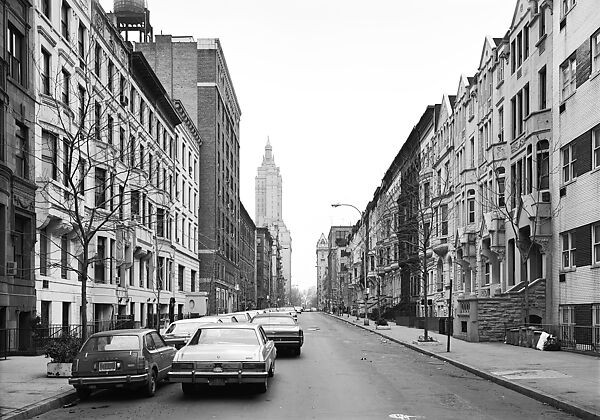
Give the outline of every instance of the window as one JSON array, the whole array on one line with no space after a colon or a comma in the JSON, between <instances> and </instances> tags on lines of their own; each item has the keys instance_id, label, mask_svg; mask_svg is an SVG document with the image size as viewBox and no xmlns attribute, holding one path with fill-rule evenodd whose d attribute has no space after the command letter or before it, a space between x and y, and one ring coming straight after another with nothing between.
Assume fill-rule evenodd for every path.
<instances>
[{"instance_id":1,"label":"window","mask_svg":"<svg viewBox=\"0 0 600 420\"><path fill-rule=\"evenodd\" d=\"M546 67L544 66L538 73L539 96L539 109L541 110L546 108L547 98L547 82Z\"/></svg>"},{"instance_id":2,"label":"window","mask_svg":"<svg viewBox=\"0 0 600 420\"><path fill-rule=\"evenodd\" d=\"M106 169L96 168L95 171L95 206L99 208L105 208L106 202Z\"/></svg>"},{"instance_id":3,"label":"window","mask_svg":"<svg viewBox=\"0 0 600 420\"><path fill-rule=\"evenodd\" d=\"M9 22L8 29L7 49L8 55L8 75L12 77L19 84L23 85L25 80L24 76L24 50L23 52L24 44L24 36L13 26Z\"/></svg>"},{"instance_id":4,"label":"window","mask_svg":"<svg viewBox=\"0 0 600 420\"><path fill-rule=\"evenodd\" d=\"M441 234L445 236L448 235L448 206L446 205L442 205L441 208L441 219L442 217L441 226Z\"/></svg>"},{"instance_id":5,"label":"window","mask_svg":"<svg viewBox=\"0 0 600 420\"><path fill-rule=\"evenodd\" d=\"M124 76L122 75L120 75L120 85L119 96L119 100L122 105L125 105L126 103L125 88L126 90L126 80Z\"/></svg>"},{"instance_id":6,"label":"window","mask_svg":"<svg viewBox=\"0 0 600 420\"><path fill-rule=\"evenodd\" d=\"M42 48L41 52L42 56L41 81L42 93L47 95L51 95L50 86L50 61L51 57L49 52Z\"/></svg>"},{"instance_id":7,"label":"window","mask_svg":"<svg viewBox=\"0 0 600 420\"><path fill-rule=\"evenodd\" d=\"M140 209L140 195L139 191L135 190L137 191L132 191L130 192L131 198L131 219L139 221Z\"/></svg>"},{"instance_id":8,"label":"window","mask_svg":"<svg viewBox=\"0 0 600 420\"><path fill-rule=\"evenodd\" d=\"M475 166L475 144L474 137L471 137L470 140L470 168L474 168Z\"/></svg>"},{"instance_id":9,"label":"window","mask_svg":"<svg viewBox=\"0 0 600 420\"><path fill-rule=\"evenodd\" d=\"M95 282L102 283L106 283L105 272L105 260L106 238L99 236L97 238L97 247L94 265L94 276Z\"/></svg>"},{"instance_id":10,"label":"window","mask_svg":"<svg viewBox=\"0 0 600 420\"><path fill-rule=\"evenodd\" d=\"M469 189L467 193L467 223L475 223L475 192L473 189Z\"/></svg>"},{"instance_id":11,"label":"window","mask_svg":"<svg viewBox=\"0 0 600 420\"><path fill-rule=\"evenodd\" d=\"M575 258L574 237L574 233L568 232L561 234L562 254L562 268L566 269L575 268Z\"/></svg>"},{"instance_id":12,"label":"window","mask_svg":"<svg viewBox=\"0 0 600 420\"><path fill-rule=\"evenodd\" d=\"M540 39L546 35L546 18L545 13L546 9L545 7L541 7L539 11L539 18L538 22L539 36Z\"/></svg>"},{"instance_id":13,"label":"window","mask_svg":"<svg viewBox=\"0 0 600 420\"><path fill-rule=\"evenodd\" d=\"M63 1L61 8L61 33L64 38L68 41L69 39L69 35L70 29L69 20L70 8L69 4L65 1Z\"/></svg>"},{"instance_id":14,"label":"window","mask_svg":"<svg viewBox=\"0 0 600 420\"><path fill-rule=\"evenodd\" d=\"M27 218L19 215L15 215L14 218L13 245L13 253L15 261L17 265L17 272L16 277L23 279L30 279L30 248L31 244L30 231L31 220Z\"/></svg>"},{"instance_id":15,"label":"window","mask_svg":"<svg viewBox=\"0 0 600 420\"><path fill-rule=\"evenodd\" d=\"M58 163L57 140L56 135L44 130L42 132L42 174L46 177L48 177L54 180L58 180Z\"/></svg>"},{"instance_id":16,"label":"window","mask_svg":"<svg viewBox=\"0 0 600 420\"><path fill-rule=\"evenodd\" d=\"M42 12L47 18L50 18L51 16L51 0L42 0L41 2L41 6Z\"/></svg>"},{"instance_id":17,"label":"window","mask_svg":"<svg viewBox=\"0 0 600 420\"><path fill-rule=\"evenodd\" d=\"M502 58L500 58L500 59L497 66L497 84L499 84L504 81L504 62Z\"/></svg>"},{"instance_id":18,"label":"window","mask_svg":"<svg viewBox=\"0 0 600 420\"><path fill-rule=\"evenodd\" d=\"M600 223L599 223L592 226L592 264L596 265L600 264Z\"/></svg>"},{"instance_id":19,"label":"window","mask_svg":"<svg viewBox=\"0 0 600 420\"><path fill-rule=\"evenodd\" d=\"M564 17L576 4L576 0L562 0L561 11L561 17Z\"/></svg>"},{"instance_id":20,"label":"window","mask_svg":"<svg viewBox=\"0 0 600 420\"><path fill-rule=\"evenodd\" d=\"M196 271L192 270L191 271L191 292L195 292L196 290Z\"/></svg>"},{"instance_id":21,"label":"window","mask_svg":"<svg viewBox=\"0 0 600 420\"><path fill-rule=\"evenodd\" d=\"M101 66L102 50L101 46L97 43L95 47L94 64L94 71L96 75L96 76L100 77L101 75Z\"/></svg>"},{"instance_id":22,"label":"window","mask_svg":"<svg viewBox=\"0 0 600 420\"><path fill-rule=\"evenodd\" d=\"M159 237L164 237L165 235L165 228L164 230L165 224L165 213L164 209L158 207L157 212L157 224L156 235Z\"/></svg>"},{"instance_id":23,"label":"window","mask_svg":"<svg viewBox=\"0 0 600 420\"><path fill-rule=\"evenodd\" d=\"M505 171L504 167L501 167L496 170L497 184L498 205L500 208L504 208L505 204Z\"/></svg>"},{"instance_id":24,"label":"window","mask_svg":"<svg viewBox=\"0 0 600 420\"><path fill-rule=\"evenodd\" d=\"M40 275L44 276L48 275L48 247L49 241L48 234L46 228L40 230L40 257L39 255Z\"/></svg>"},{"instance_id":25,"label":"window","mask_svg":"<svg viewBox=\"0 0 600 420\"><path fill-rule=\"evenodd\" d=\"M70 98L70 75L63 67L62 72L62 84L63 82L62 91L62 101L64 105L69 106Z\"/></svg>"},{"instance_id":26,"label":"window","mask_svg":"<svg viewBox=\"0 0 600 420\"><path fill-rule=\"evenodd\" d=\"M68 273L68 264L69 242L66 234L61 236L61 278L67 279Z\"/></svg>"},{"instance_id":27,"label":"window","mask_svg":"<svg viewBox=\"0 0 600 420\"><path fill-rule=\"evenodd\" d=\"M86 29L84 25L80 22L79 24L78 31L78 43L79 63L79 67L83 69L86 65L85 39L86 33Z\"/></svg>"},{"instance_id":28,"label":"window","mask_svg":"<svg viewBox=\"0 0 600 420\"><path fill-rule=\"evenodd\" d=\"M537 143L537 186L538 190L549 190L549 144L548 140L542 140Z\"/></svg>"},{"instance_id":29,"label":"window","mask_svg":"<svg viewBox=\"0 0 600 420\"><path fill-rule=\"evenodd\" d=\"M16 175L22 178L27 179L29 178L29 156L28 133L28 128L17 121L15 121L16 129L15 133L16 141L16 151L15 155L16 169Z\"/></svg>"},{"instance_id":30,"label":"window","mask_svg":"<svg viewBox=\"0 0 600 420\"><path fill-rule=\"evenodd\" d=\"M108 144L112 145L113 143L113 138L114 122L113 118L110 114L107 118L107 138Z\"/></svg>"},{"instance_id":31,"label":"window","mask_svg":"<svg viewBox=\"0 0 600 420\"><path fill-rule=\"evenodd\" d=\"M592 137L593 157L593 168L599 168L600 166L600 124L593 129L592 130Z\"/></svg>"},{"instance_id":32,"label":"window","mask_svg":"<svg viewBox=\"0 0 600 420\"><path fill-rule=\"evenodd\" d=\"M112 61L113 60L109 60L108 67L108 89L111 94L113 93L114 85L114 65Z\"/></svg>"},{"instance_id":33,"label":"window","mask_svg":"<svg viewBox=\"0 0 600 420\"><path fill-rule=\"evenodd\" d=\"M185 267L181 265L178 265L178 289L179 291L183 291L184 289L184 277Z\"/></svg>"},{"instance_id":34,"label":"window","mask_svg":"<svg viewBox=\"0 0 600 420\"><path fill-rule=\"evenodd\" d=\"M527 83L511 100L512 126L512 138L515 139L524 133L525 124L525 120L529 112L529 86Z\"/></svg>"},{"instance_id":35,"label":"window","mask_svg":"<svg viewBox=\"0 0 600 420\"><path fill-rule=\"evenodd\" d=\"M122 126L119 129L119 140L120 158L121 162L125 163L126 144L126 142L125 138L126 138L125 130Z\"/></svg>"},{"instance_id":36,"label":"window","mask_svg":"<svg viewBox=\"0 0 600 420\"><path fill-rule=\"evenodd\" d=\"M95 137L97 141L101 141L101 128L102 120L101 122L102 116L102 111L100 102L96 102L95 105L94 111L95 117Z\"/></svg>"},{"instance_id":37,"label":"window","mask_svg":"<svg viewBox=\"0 0 600 420\"><path fill-rule=\"evenodd\" d=\"M86 92L84 87L80 85L79 85L78 89L79 101L79 120L81 128L80 129L80 135L84 135L85 122L86 112Z\"/></svg>"},{"instance_id":38,"label":"window","mask_svg":"<svg viewBox=\"0 0 600 420\"><path fill-rule=\"evenodd\" d=\"M524 60L528 57L529 53L529 24L526 24L523 30L523 60Z\"/></svg>"},{"instance_id":39,"label":"window","mask_svg":"<svg viewBox=\"0 0 600 420\"><path fill-rule=\"evenodd\" d=\"M85 186L86 168L86 164L84 160L80 158L78 162L79 178L79 194L84 195L85 193Z\"/></svg>"},{"instance_id":40,"label":"window","mask_svg":"<svg viewBox=\"0 0 600 420\"><path fill-rule=\"evenodd\" d=\"M569 96L575 92L576 88L576 70L577 68L576 57L577 56L573 55L563 63L560 67L560 73L561 101L566 100Z\"/></svg>"},{"instance_id":41,"label":"window","mask_svg":"<svg viewBox=\"0 0 600 420\"><path fill-rule=\"evenodd\" d=\"M485 285L489 285L490 283L491 271L491 267L489 262L487 260L484 264L484 277Z\"/></svg>"},{"instance_id":42,"label":"window","mask_svg":"<svg viewBox=\"0 0 600 420\"><path fill-rule=\"evenodd\" d=\"M572 180L576 175L574 172L574 164L575 162L574 149L572 145L569 145L562 149L561 153L562 167L562 182L566 183Z\"/></svg>"},{"instance_id":43,"label":"window","mask_svg":"<svg viewBox=\"0 0 600 420\"><path fill-rule=\"evenodd\" d=\"M593 35L591 40L592 48L592 72L596 72L600 71L600 30Z\"/></svg>"}]
</instances>

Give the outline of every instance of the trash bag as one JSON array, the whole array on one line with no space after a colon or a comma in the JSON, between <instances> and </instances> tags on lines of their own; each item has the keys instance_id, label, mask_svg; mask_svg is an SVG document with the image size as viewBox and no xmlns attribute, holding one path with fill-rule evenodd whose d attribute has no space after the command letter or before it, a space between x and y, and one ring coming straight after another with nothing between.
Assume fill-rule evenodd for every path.
<instances>
[{"instance_id":1,"label":"trash bag","mask_svg":"<svg viewBox=\"0 0 600 420\"><path fill-rule=\"evenodd\" d=\"M561 349L560 344L560 343L557 337L553 335L549 335L551 336L548 336L543 346L543 350L546 351L557 351Z\"/></svg>"}]
</instances>

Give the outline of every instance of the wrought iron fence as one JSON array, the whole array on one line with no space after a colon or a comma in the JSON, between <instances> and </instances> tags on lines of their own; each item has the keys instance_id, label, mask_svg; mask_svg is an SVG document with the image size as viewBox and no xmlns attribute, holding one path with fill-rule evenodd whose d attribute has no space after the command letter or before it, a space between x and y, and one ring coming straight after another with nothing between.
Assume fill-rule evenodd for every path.
<instances>
[{"instance_id":1,"label":"wrought iron fence","mask_svg":"<svg viewBox=\"0 0 600 420\"><path fill-rule=\"evenodd\" d=\"M543 331L553 335L558 338L561 349L586 352L600 353L600 325L590 326L571 324L521 324L523 325L505 327L505 341L509 344L531 347L535 331Z\"/></svg>"},{"instance_id":2,"label":"wrought iron fence","mask_svg":"<svg viewBox=\"0 0 600 420\"><path fill-rule=\"evenodd\" d=\"M50 325L42 325L26 328L18 328L0 329L0 357L6 358L9 355L20 355L41 354L45 345L48 341L57 339L68 336L77 337L81 337L83 328L81 324L70 324L66 325L58 324L52 324ZM116 329L141 328L140 321L134 321L129 318L123 318L119 317L104 321L98 321L87 324L87 336L98 332Z\"/></svg>"}]
</instances>

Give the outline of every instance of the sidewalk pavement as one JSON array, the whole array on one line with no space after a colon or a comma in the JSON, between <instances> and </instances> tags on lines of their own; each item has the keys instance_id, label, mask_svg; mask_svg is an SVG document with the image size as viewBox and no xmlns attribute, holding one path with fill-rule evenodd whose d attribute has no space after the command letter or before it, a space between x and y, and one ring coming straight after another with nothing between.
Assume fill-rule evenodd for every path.
<instances>
[{"instance_id":1,"label":"sidewalk pavement","mask_svg":"<svg viewBox=\"0 0 600 420\"><path fill-rule=\"evenodd\" d=\"M371 321L369 326L363 326L364 319L357 320L353 317L330 315L346 322L371 331L383 337L466 370L476 375L585 419L600 419L600 357L591 356L564 351L543 351L500 343L473 343L451 338L449 354L447 350L447 336L430 331L428 335L437 341L430 343L417 342L419 337L424 330L390 324L390 329L376 329L375 322Z\"/></svg>"},{"instance_id":2,"label":"sidewalk pavement","mask_svg":"<svg viewBox=\"0 0 600 420\"><path fill-rule=\"evenodd\" d=\"M74 388L68 382L67 377L57 378L46 376L46 366L50 359L43 356L10 356L6 359L0 359L0 419L13 420L24 419L32 417L62 406L73 401L77 398Z\"/></svg>"}]
</instances>

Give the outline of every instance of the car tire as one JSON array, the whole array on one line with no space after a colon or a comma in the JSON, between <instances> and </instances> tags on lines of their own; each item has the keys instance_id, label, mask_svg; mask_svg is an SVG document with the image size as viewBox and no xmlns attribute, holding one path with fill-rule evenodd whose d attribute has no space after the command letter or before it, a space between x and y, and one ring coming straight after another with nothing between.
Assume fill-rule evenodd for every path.
<instances>
[{"instance_id":1,"label":"car tire","mask_svg":"<svg viewBox=\"0 0 600 420\"><path fill-rule=\"evenodd\" d=\"M268 377L273 377L275 372L275 361L273 361L268 372Z\"/></svg>"},{"instance_id":2,"label":"car tire","mask_svg":"<svg viewBox=\"0 0 600 420\"><path fill-rule=\"evenodd\" d=\"M195 385L191 383L183 383L181 385L182 387L182 391L184 395L189 396L193 394L195 390Z\"/></svg>"},{"instance_id":3,"label":"car tire","mask_svg":"<svg viewBox=\"0 0 600 420\"><path fill-rule=\"evenodd\" d=\"M76 390L78 396L81 401L85 400L86 399L90 397L91 391L89 388L85 387L77 387Z\"/></svg>"},{"instance_id":4,"label":"car tire","mask_svg":"<svg viewBox=\"0 0 600 420\"><path fill-rule=\"evenodd\" d=\"M153 368L150 374L149 379L145 387L144 388L144 395L147 397L152 397L155 395L157 384L157 373Z\"/></svg>"},{"instance_id":5,"label":"car tire","mask_svg":"<svg viewBox=\"0 0 600 420\"><path fill-rule=\"evenodd\" d=\"M266 393L268 389L268 381L266 377L264 381L258 384L256 384L256 388L258 393Z\"/></svg>"}]
</instances>

